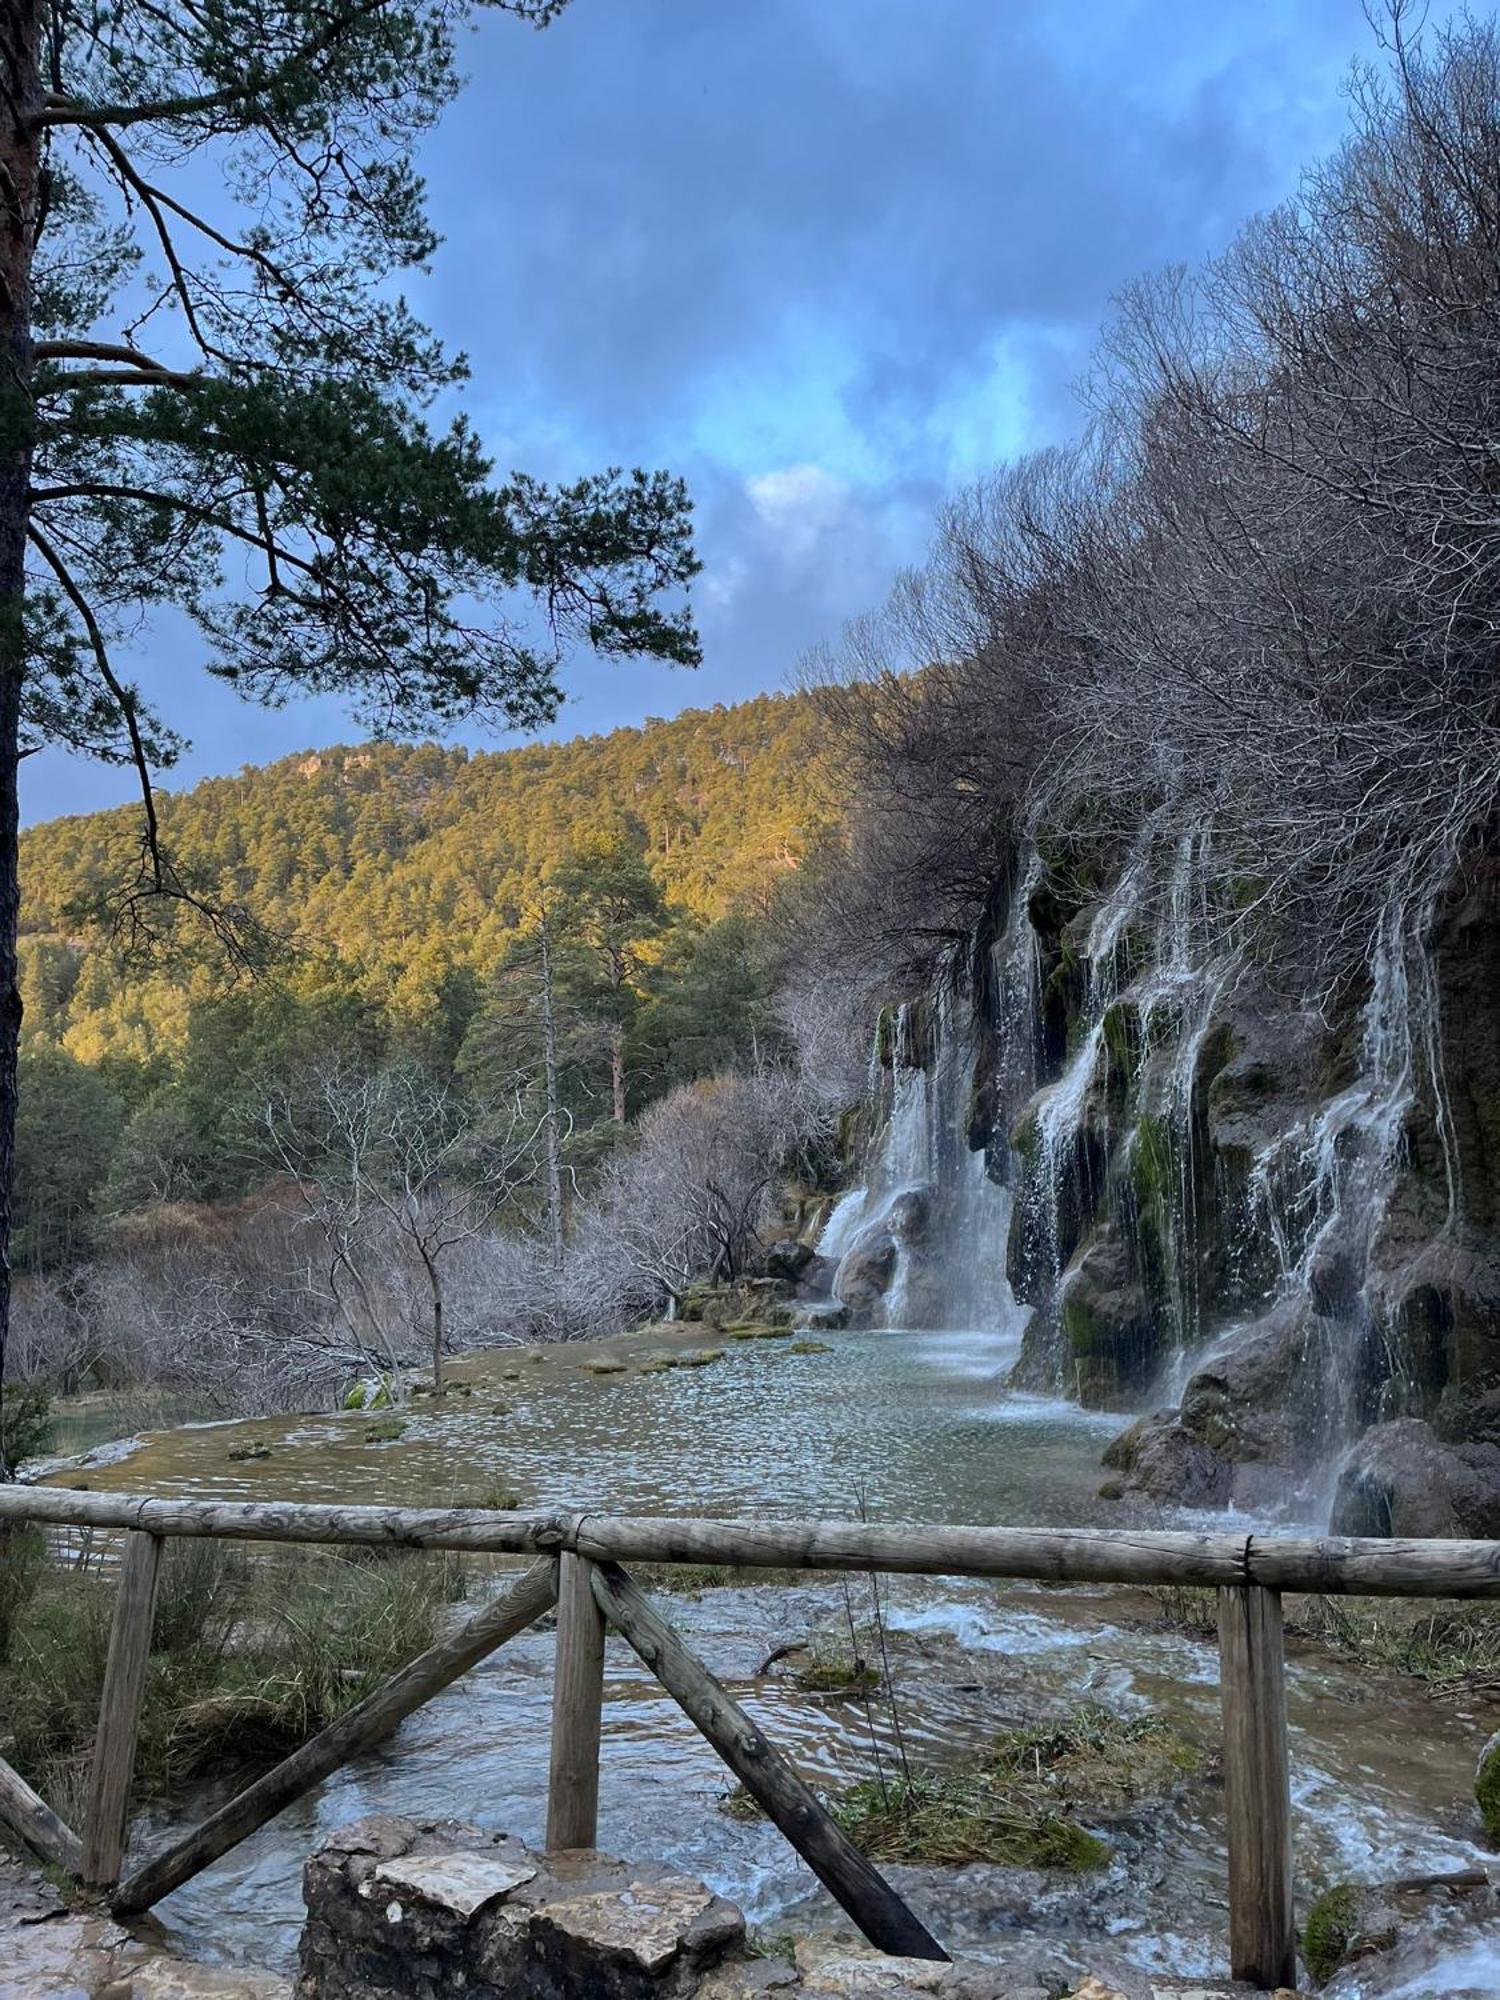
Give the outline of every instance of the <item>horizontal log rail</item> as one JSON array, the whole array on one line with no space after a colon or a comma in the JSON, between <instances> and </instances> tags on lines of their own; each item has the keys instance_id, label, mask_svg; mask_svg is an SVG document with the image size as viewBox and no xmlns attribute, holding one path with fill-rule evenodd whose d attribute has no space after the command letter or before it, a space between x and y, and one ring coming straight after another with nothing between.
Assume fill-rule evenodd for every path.
<instances>
[{"instance_id":1,"label":"horizontal log rail","mask_svg":"<svg viewBox=\"0 0 1500 2000\"><path fill-rule=\"evenodd\" d=\"M156 1497L13 1485L0 1488L0 1520L126 1536L85 1839L81 1841L8 1765L0 1760L0 1822L42 1856L106 1894L119 1914L137 1914L192 1877L334 1771L387 1736L405 1716L556 1605L560 1612L547 1827L552 1845L591 1845L596 1835L604 1625L617 1630L873 1943L888 1951L941 1959L944 1949L853 1845L821 1802L652 1606L622 1566L634 1562L965 1576L1063 1583L1206 1587L1218 1592L1232 1974L1263 1989L1292 1984L1295 1974L1291 1815L1281 1605L1283 1593L1500 1599L1500 1543L824 1522L713 1521L472 1509L431 1509ZM532 1557L532 1567L505 1593L193 1830L119 1882L158 1553L168 1537L206 1537L266 1543L382 1546Z\"/></svg>"},{"instance_id":2,"label":"horizontal log rail","mask_svg":"<svg viewBox=\"0 0 1500 2000\"><path fill-rule=\"evenodd\" d=\"M1286 1593L1500 1599L1500 1542L1235 1535L1141 1530L1048 1530L843 1522L710 1521L559 1512L538 1514L462 1508L432 1509L149 1497L48 1487L0 1486L0 1519L177 1536L288 1543L373 1545L518 1555L573 1553L594 1561L707 1564L1088 1583L1233 1587L1254 1584Z\"/></svg>"}]
</instances>

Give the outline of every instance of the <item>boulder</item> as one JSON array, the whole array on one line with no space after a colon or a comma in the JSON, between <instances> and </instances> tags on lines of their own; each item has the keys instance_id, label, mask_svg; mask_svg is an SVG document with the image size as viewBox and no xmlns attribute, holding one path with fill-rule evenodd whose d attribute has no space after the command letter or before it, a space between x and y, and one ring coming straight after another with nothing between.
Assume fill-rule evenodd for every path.
<instances>
[{"instance_id":1,"label":"boulder","mask_svg":"<svg viewBox=\"0 0 1500 2000\"><path fill-rule=\"evenodd\" d=\"M308 1918L301 1939L298 2000L405 2000L412 1994L494 2000L684 2000L698 1991L701 1977L744 1944L742 1913L700 1883L653 1864L628 1864L589 1850L538 1856L515 1840L468 1825L378 1815L334 1832L309 1859L303 1876Z\"/></svg>"},{"instance_id":2,"label":"boulder","mask_svg":"<svg viewBox=\"0 0 1500 2000\"><path fill-rule=\"evenodd\" d=\"M933 1191L926 1187L906 1189L894 1196L887 1206L884 1217L885 1226L898 1243L904 1246L924 1244L929 1238L933 1218Z\"/></svg>"},{"instance_id":3,"label":"boulder","mask_svg":"<svg viewBox=\"0 0 1500 2000\"><path fill-rule=\"evenodd\" d=\"M1104 1455L1103 1464L1125 1474L1124 1490L1163 1504L1200 1508L1222 1507L1230 1502L1235 1469L1183 1426L1174 1411L1162 1411L1142 1418L1111 1442Z\"/></svg>"},{"instance_id":4,"label":"boulder","mask_svg":"<svg viewBox=\"0 0 1500 2000\"><path fill-rule=\"evenodd\" d=\"M831 1294L837 1267L836 1260L814 1253L802 1269L796 1283L796 1293L799 1298L816 1297L826 1297Z\"/></svg>"},{"instance_id":5,"label":"boulder","mask_svg":"<svg viewBox=\"0 0 1500 2000\"><path fill-rule=\"evenodd\" d=\"M797 1282L814 1260L815 1253L809 1245L795 1238L784 1238L769 1244L764 1257L764 1268L767 1276L790 1282Z\"/></svg>"},{"instance_id":6,"label":"boulder","mask_svg":"<svg viewBox=\"0 0 1500 2000\"><path fill-rule=\"evenodd\" d=\"M1489 1443L1446 1445L1425 1420L1404 1418L1368 1429L1350 1450L1340 1471L1329 1528L1335 1535L1500 1539L1500 1447Z\"/></svg>"},{"instance_id":7,"label":"boulder","mask_svg":"<svg viewBox=\"0 0 1500 2000\"><path fill-rule=\"evenodd\" d=\"M873 1313L883 1298L895 1273L898 1252L895 1238L882 1227L867 1232L858 1238L840 1264L834 1282L834 1297L856 1314L865 1315Z\"/></svg>"}]
</instances>

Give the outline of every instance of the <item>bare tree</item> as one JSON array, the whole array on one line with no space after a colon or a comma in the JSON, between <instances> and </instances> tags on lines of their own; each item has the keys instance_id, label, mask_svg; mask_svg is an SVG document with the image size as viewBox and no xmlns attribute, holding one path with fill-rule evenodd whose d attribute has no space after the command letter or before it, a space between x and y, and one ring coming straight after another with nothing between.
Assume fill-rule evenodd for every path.
<instances>
[{"instance_id":1,"label":"bare tree","mask_svg":"<svg viewBox=\"0 0 1500 2000\"><path fill-rule=\"evenodd\" d=\"M267 1094L260 1121L265 1147L295 1189L322 1244L327 1297L360 1350L381 1356L393 1379L400 1381L402 1309L398 1287L380 1270L383 1247L392 1243L420 1270L426 1294L426 1330L435 1384L441 1388L446 1337L444 1275L451 1254L493 1228L499 1215L534 1181L546 1119L531 1112L520 1090L486 1105L407 1063L372 1069L340 1057Z\"/></svg>"}]
</instances>

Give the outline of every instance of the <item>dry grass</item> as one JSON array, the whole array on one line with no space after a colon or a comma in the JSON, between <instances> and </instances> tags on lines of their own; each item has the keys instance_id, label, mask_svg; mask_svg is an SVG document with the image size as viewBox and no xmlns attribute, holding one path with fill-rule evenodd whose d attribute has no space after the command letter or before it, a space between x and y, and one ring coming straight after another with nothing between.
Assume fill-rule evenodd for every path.
<instances>
[{"instance_id":1,"label":"dry grass","mask_svg":"<svg viewBox=\"0 0 1500 2000\"><path fill-rule=\"evenodd\" d=\"M463 1570L456 1557L397 1551L286 1551L253 1559L234 1547L205 1541L168 1543L158 1598L137 1766L141 1795L162 1797L208 1775L247 1773L277 1760L358 1702L439 1635L448 1604L464 1592ZM112 1577L43 1561L35 1565L24 1601L11 1608L8 1646L0 1666L0 1749L66 1816L78 1803L92 1751L114 1596Z\"/></svg>"}]
</instances>

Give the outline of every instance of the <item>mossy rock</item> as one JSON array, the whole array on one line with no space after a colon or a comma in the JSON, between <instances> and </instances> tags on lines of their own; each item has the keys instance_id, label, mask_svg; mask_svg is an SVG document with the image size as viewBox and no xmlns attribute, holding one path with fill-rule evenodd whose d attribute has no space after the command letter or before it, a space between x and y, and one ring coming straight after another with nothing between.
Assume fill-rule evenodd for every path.
<instances>
[{"instance_id":1,"label":"mossy rock","mask_svg":"<svg viewBox=\"0 0 1500 2000\"><path fill-rule=\"evenodd\" d=\"M1035 1109L1028 1109L1018 1119L1009 1136L1009 1144L1012 1151L1024 1164L1029 1165L1037 1158L1040 1147L1040 1129Z\"/></svg>"},{"instance_id":2,"label":"mossy rock","mask_svg":"<svg viewBox=\"0 0 1500 2000\"><path fill-rule=\"evenodd\" d=\"M1491 1845L1500 1847L1500 1731L1489 1738L1480 1755L1476 1770L1474 1788L1486 1837Z\"/></svg>"},{"instance_id":3,"label":"mossy rock","mask_svg":"<svg viewBox=\"0 0 1500 2000\"><path fill-rule=\"evenodd\" d=\"M263 1443L252 1443L231 1448L228 1453L230 1461L239 1462L268 1459L273 1455L271 1447Z\"/></svg>"},{"instance_id":4,"label":"mossy rock","mask_svg":"<svg viewBox=\"0 0 1500 2000\"><path fill-rule=\"evenodd\" d=\"M700 1368L711 1365L725 1357L726 1350L721 1347L708 1347L687 1351L678 1358L678 1366L685 1368Z\"/></svg>"},{"instance_id":5,"label":"mossy rock","mask_svg":"<svg viewBox=\"0 0 1500 2000\"><path fill-rule=\"evenodd\" d=\"M1101 1029L1108 1060L1108 1085L1112 1089L1126 1094L1133 1087L1139 1072L1143 1040L1139 1010L1132 1001L1122 1000L1112 1004L1102 1016Z\"/></svg>"},{"instance_id":6,"label":"mossy rock","mask_svg":"<svg viewBox=\"0 0 1500 2000\"><path fill-rule=\"evenodd\" d=\"M388 1418L378 1423L368 1426L363 1433L363 1444L371 1445L396 1441L405 1433L407 1426L404 1420L397 1418Z\"/></svg>"},{"instance_id":7,"label":"mossy rock","mask_svg":"<svg viewBox=\"0 0 1500 2000\"><path fill-rule=\"evenodd\" d=\"M1303 1933L1303 1955L1309 1972L1318 1984L1326 1984L1342 1966L1359 1931L1362 1900L1361 1893L1353 1884L1337 1884L1319 1896L1308 1912Z\"/></svg>"},{"instance_id":8,"label":"mossy rock","mask_svg":"<svg viewBox=\"0 0 1500 2000\"><path fill-rule=\"evenodd\" d=\"M786 1351L795 1355L813 1355L829 1353L833 1351L829 1343L810 1338L800 1338L791 1342Z\"/></svg>"},{"instance_id":9,"label":"mossy rock","mask_svg":"<svg viewBox=\"0 0 1500 2000\"><path fill-rule=\"evenodd\" d=\"M376 1381L362 1380L355 1383L346 1394L342 1407L348 1411L388 1409L391 1402L390 1385L383 1379Z\"/></svg>"},{"instance_id":10,"label":"mossy rock","mask_svg":"<svg viewBox=\"0 0 1500 2000\"><path fill-rule=\"evenodd\" d=\"M584 1371L596 1376L610 1376L626 1374L628 1370L626 1362L614 1356L600 1356L583 1361L580 1365Z\"/></svg>"},{"instance_id":11,"label":"mossy rock","mask_svg":"<svg viewBox=\"0 0 1500 2000\"><path fill-rule=\"evenodd\" d=\"M740 1321L726 1324L720 1329L730 1340L739 1341L771 1340L791 1338L793 1327L762 1321Z\"/></svg>"},{"instance_id":12,"label":"mossy rock","mask_svg":"<svg viewBox=\"0 0 1500 2000\"><path fill-rule=\"evenodd\" d=\"M852 1695L869 1692L880 1686L880 1674L872 1663L845 1650L814 1648L793 1669L792 1677L796 1685L805 1692Z\"/></svg>"}]
</instances>

